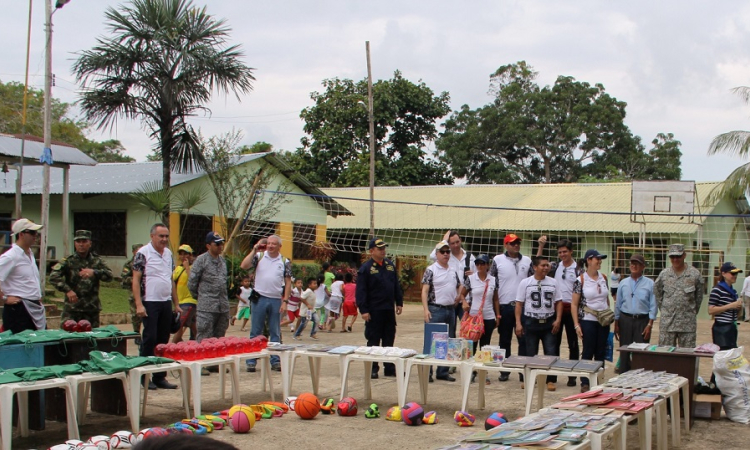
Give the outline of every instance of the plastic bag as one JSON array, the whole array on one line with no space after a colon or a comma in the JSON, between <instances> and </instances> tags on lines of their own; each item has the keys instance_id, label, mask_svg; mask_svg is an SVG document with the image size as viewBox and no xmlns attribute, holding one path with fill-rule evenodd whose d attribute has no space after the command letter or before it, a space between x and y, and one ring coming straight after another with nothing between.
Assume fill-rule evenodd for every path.
<instances>
[{"instance_id":1,"label":"plastic bag","mask_svg":"<svg viewBox=\"0 0 750 450\"><path fill-rule=\"evenodd\" d=\"M713 371L716 378L716 383L722 394L722 401L725 412L728 418L733 421L745 424L750 423L750 365L743 355L743 347L717 352L713 358Z\"/></svg>"},{"instance_id":2,"label":"plastic bag","mask_svg":"<svg viewBox=\"0 0 750 450\"><path fill-rule=\"evenodd\" d=\"M613 361L614 347L614 333L610 331L607 340L606 348L605 353L605 360L612 362Z\"/></svg>"}]
</instances>

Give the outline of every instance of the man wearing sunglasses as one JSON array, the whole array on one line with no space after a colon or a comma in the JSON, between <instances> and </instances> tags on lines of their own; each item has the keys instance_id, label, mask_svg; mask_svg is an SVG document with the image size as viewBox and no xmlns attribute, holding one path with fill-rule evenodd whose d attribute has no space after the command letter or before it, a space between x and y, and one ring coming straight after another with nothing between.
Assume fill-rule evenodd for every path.
<instances>
[{"instance_id":1,"label":"man wearing sunglasses","mask_svg":"<svg viewBox=\"0 0 750 450\"><path fill-rule=\"evenodd\" d=\"M673 244L669 246L668 254L672 267L665 268L659 275L654 285L654 292L660 313L660 319L659 346L695 347L696 340L697 318L703 298L704 283L700 272L695 268L685 263L686 255L683 244Z\"/></svg>"},{"instance_id":2,"label":"man wearing sunglasses","mask_svg":"<svg viewBox=\"0 0 750 450\"><path fill-rule=\"evenodd\" d=\"M41 301L40 275L31 247L36 242L38 231L43 227L23 217L12 224L12 234L16 236L16 241L9 250L0 256L0 296L3 306L3 331L11 330L14 334L26 330L38 330L46 328L46 322L45 311Z\"/></svg>"},{"instance_id":3,"label":"man wearing sunglasses","mask_svg":"<svg viewBox=\"0 0 750 450\"><path fill-rule=\"evenodd\" d=\"M501 317L498 329L500 347L506 350L506 357L512 356L512 338L516 324L515 309L516 297L520 281L534 274L530 258L520 254L521 239L516 234L507 234L504 239L505 252L494 257L490 271L490 275L495 277L499 299ZM519 348L518 355L526 356L526 346L524 336L517 336ZM499 381L508 381L510 372L500 372ZM519 376L523 387L523 375Z\"/></svg>"},{"instance_id":4,"label":"man wearing sunglasses","mask_svg":"<svg viewBox=\"0 0 750 450\"><path fill-rule=\"evenodd\" d=\"M227 288L227 275L226 262L222 255L225 239L217 233L211 230L205 237L207 251L196 258L190 269L190 274L188 280L188 288L193 298L197 300L196 317L197 341L212 337L224 337L229 324L230 309Z\"/></svg>"}]
</instances>

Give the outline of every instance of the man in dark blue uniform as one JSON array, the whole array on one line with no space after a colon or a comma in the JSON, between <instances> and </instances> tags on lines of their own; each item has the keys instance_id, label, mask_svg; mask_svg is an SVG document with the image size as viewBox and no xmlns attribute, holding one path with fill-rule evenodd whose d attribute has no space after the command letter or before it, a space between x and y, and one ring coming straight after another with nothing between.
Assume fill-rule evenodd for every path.
<instances>
[{"instance_id":1,"label":"man in dark blue uniform","mask_svg":"<svg viewBox=\"0 0 750 450\"><path fill-rule=\"evenodd\" d=\"M401 315L403 304L403 295L400 285L395 265L385 258L387 244L380 239L374 237L369 243L370 259L361 266L358 272L356 287L356 302L362 317L365 322L365 336L368 346L374 346L393 347L396 331L396 314ZM384 363L384 376L396 376L395 367L392 363ZM379 364L373 362L371 378L378 378Z\"/></svg>"}]
</instances>

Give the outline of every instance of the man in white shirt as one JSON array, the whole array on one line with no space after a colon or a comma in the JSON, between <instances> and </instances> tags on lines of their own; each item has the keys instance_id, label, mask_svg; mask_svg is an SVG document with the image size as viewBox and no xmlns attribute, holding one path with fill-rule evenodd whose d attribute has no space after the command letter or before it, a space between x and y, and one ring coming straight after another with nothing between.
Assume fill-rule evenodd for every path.
<instances>
[{"instance_id":1,"label":"man in white shirt","mask_svg":"<svg viewBox=\"0 0 750 450\"><path fill-rule=\"evenodd\" d=\"M515 314L515 304L518 287L522 280L533 274L530 257L521 255L520 250L521 240L516 234L507 234L504 239L505 252L494 257L490 271L490 275L496 279L500 308L501 319L498 328L500 347L506 350L506 357L512 356L512 337L516 325ZM517 336L519 348L518 355L526 355L526 344L523 336ZM498 380L506 382L509 378L509 372L501 372ZM523 374L520 378L523 387Z\"/></svg>"},{"instance_id":2,"label":"man in white shirt","mask_svg":"<svg viewBox=\"0 0 750 450\"><path fill-rule=\"evenodd\" d=\"M176 291L176 285L172 279L174 264L172 253L168 247L169 237L169 229L163 223L157 223L151 227L149 243L139 249L133 260L133 278L132 287L136 308L137 315L142 318L143 328L142 342L140 350L140 356L153 356L156 345L168 343L172 322L172 306L176 312L182 313ZM152 390L159 388L176 390L177 386L166 381L166 372L154 373L148 388Z\"/></svg>"},{"instance_id":3,"label":"man in white shirt","mask_svg":"<svg viewBox=\"0 0 750 450\"><path fill-rule=\"evenodd\" d=\"M750 322L750 276L747 276L744 281L742 290L739 296L742 298L744 306L744 322Z\"/></svg>"},{"instance_id":4,"label":"man in white shirt","mask_svg":"<svg viewBox=\"0 0 750 450\"><path fill-rule=\"evenodd\" d=\"M38 225L27 219L23 218L14 222L12 226L12 234L16 237L16 241L9 250L0 256L0 295L3 305L3 331L11 330L14 334L26 330L38 330L46 328L46 320L44 307L41 303L41 292L39 271L31 247L35 242L42 225Z\"/></svg>"},{"instance_id":5,"label":"man in white shirt","mask_svg":"<svg viewBox=\"0 0 750 450\"><path fill-rule=\"evenodd\" d=\"M450 255L448 264L457 275L462 284L467 277L475 272L475 256L465 251L462 247L462 239L458 232L454 230L448 230L443 239L449 244L450 250ZM459 303L456 308L456 315L459 320L462 317L463 309ZM437 261L437 250L433 249L429 257L432 262Z\"/></svg>"},{"instance_id":6,"label":"man in white shirt","mask_svg":"<svg viewBox=\"0 0 750 450\"><path fill-rule=\"evenodd\" d=\"M456 319L455 312L455 306L458 301L458 294L461 283L460 278L448 262L451 256L450 245L444 240L436 245L435 249L437 261L426 269L422 281L422 301L425 323L444 323L449 325L449 337L455 338ZM437 370L437 379L454 382L456 379L449 374L449 366L439 366ZM429 378L432 380L432 373Z\"/></svg>"}]
</instances>

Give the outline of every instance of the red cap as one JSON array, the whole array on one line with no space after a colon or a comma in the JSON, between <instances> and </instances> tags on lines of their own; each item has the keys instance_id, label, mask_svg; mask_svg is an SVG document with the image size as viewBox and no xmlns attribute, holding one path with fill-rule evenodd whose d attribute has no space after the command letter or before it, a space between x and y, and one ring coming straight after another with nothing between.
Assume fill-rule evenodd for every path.
<instances>
[{"instance_id":1,"label":"red cap","mask_svg":"<svg viewBox=\"0 0 750 450\"><path fill-rule=\"evenodd\" d=\"M514 234L509 234L505 236L504 240L504 244L507 244L516 241L521 241L521 238Z\"/></svg>"}]
</instances>

